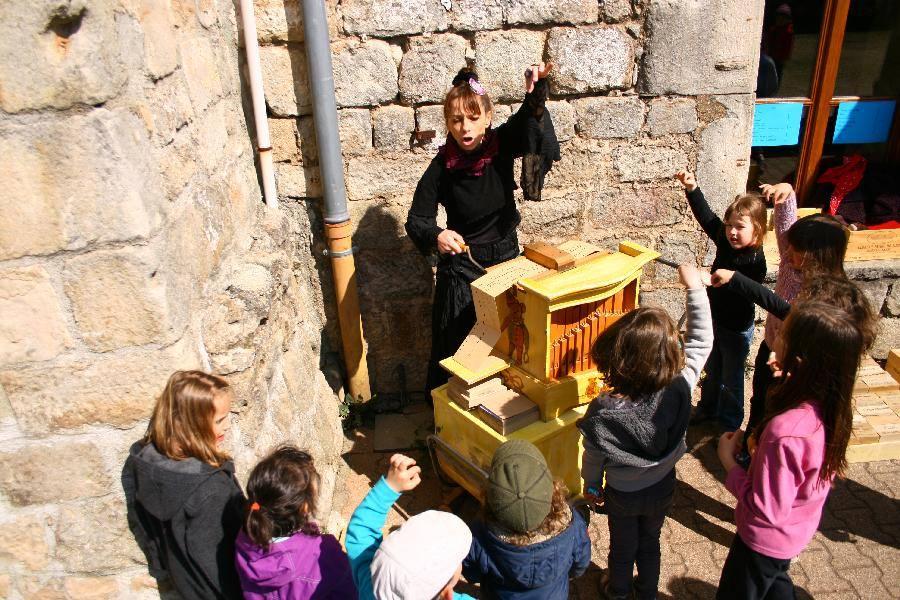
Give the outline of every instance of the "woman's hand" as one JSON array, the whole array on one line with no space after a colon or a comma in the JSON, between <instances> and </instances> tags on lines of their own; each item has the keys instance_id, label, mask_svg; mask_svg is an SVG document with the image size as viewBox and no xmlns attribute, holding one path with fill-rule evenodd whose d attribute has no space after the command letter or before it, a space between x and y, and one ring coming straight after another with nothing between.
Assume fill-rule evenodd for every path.
<instances>
[{"instance_id":1,"label":"woman's hand","mask_svg":"<svg viewBox=\"0 0 900 600\"><path fill-rule=\"evenodd\" d=\"M711 274L711 283L713 287L721 287L727 285L731 280L734 274L733 270L722 269L718 269Z\"/></svg>"},{"instance_id":2,"label":"woman's hand","mask_svg":"<svg viewBox=\"0 0 900 600\"><path fill-rule=\"evenodd\" d=\"M737 464L735 457L738 448L743 438L744 431L739 429L735 431L723 433L719 440L717 450L719 459L726 471L730 471L731 468Z\"/></svg>"},{"instance_id":3,"label":"woman's hand","mask_svg":"<svg viewBox=\"0 0 900 600\"><path fill-rule=\"evenodd\" d=\"M697 188L697 184L696 179L694 174L686 170L682 169L676 173L676 178L682 185L687 192L692 192Z\"/></svg>"},{"instance_id":4,"label":"woman's hand","mask_svg":"<svg viewBox=\"0 0 900 600\"><path fill-rule=\"evenodd\" d=\"M532 92L537 81L546 77L552 71L553 63L549 63L532 64L525 72L525 89L527 93Z\"/></svg>"},{"instance_id":5,"label":"woman's hand","mask_svg":"<svg viewBox=\"0 0 900 600\"><path fill-rule=\"evenodd\" d=\"M760 186L761 193L767 200L771 200L776 205L784 202L794 191L792 186L787 183L781 183L773 185L764 184Z\"/></svg>"},{"instance_id":6,"label":"woman's hand","mask_svg":"<svg viewBox=\"0 0 900 600\"><path fill-rule=\"evenodd\" d=\"M437 246L440 253L453 255L464 252L465 242L461 235L454 231L449 229L445 229L437 236Z\"/></svg>"}]
</instances>

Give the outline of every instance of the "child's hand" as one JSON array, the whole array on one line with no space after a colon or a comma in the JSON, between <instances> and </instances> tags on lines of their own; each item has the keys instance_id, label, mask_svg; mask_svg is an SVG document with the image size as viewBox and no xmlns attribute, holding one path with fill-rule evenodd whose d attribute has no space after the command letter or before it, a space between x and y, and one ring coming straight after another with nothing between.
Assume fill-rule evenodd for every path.
<instances>
[{"instance_id":1,"label":"child's hand","mask_svg":"<svg viewBox=\"0 0 900 600\"><path fill-rule=\"evenodd\" d=\"M449 229L445 229L437 236L437 246L440 253L454 255L463 252L465 243L463 237L455 231Z\"/></svg>"},{"instance_id":2,"label":"child's hand","mask_svg":"<svg viewBox=\"0 0 900 600\"><path fill-rule=\"evenodd\" d=\"M768 360L767 361L767 365L770 369L774 378L780 378L783 374L783 369L781 364L775 351L771 352Z\"/></svg>"},{"instance_id":3,"label":"child's hand","mask_svg":"<svg viewBox=\"0 0 900 600\"><path fill-rule=\"evenodd\" d=\"M532 64L525 72L525 89L527 93L532 92L537 81L546 77L551 71L553 67L553 62L549 63Z\"/></svg>"},{"instance_id":4,"label":"child's hand","mask_svg":"<svg viewBox=\"0 0 900 600\"><path fill-rule=\"evenodd\" d=\"M786 201L787 199L794 191L791 185L787 183L778 183L780 184L772 185L764 184L760 186L761 192L766 199L774 202L774 204L780 204Z\"/></svg>"},{"instance_id":5,"label":"child's hand","mask_svg":"<svg viewBox=\"0 0 900 600\"><path fill-rule=\"evenodd\" d=\"M734 274L734 270L718 269L711 274L711 285L714 287L721 287L727 285L731 280Z\"/></svg>"},{"instance_id":6,"label":"child's hand","mask_svg":"<svg viewBox=\"0 0 900 600\"><path fill-rule=\"evenodd\" d=\"M727 471L737 464L734 458L741 443L743 438L743 430L735 430L737 431L723 433L719 440L717 450L720 461Z\"/></svg>"},{"instance_id":7,"label":"child's hand","mask_svg":"<svg viewBox=\"0 0 900 600\"><path fill-rule=\"evenodd\" d=\"M679 266L678 271L681 282L689 289L703 288L703 283L700 271L698 270L696 266L688 264L683 264Z\"/></svg>"},{"instance_id":8,"label":"child's hand","mask_svg":"<svg viewBox=\"0 0 900 600\"><path fill-rule=\"evenodd\" d=\"M390 460L390 466L385 478L387 483L395 492L400 493L406 492L411 490L418 486L421 481L421 468L417 466L415 460L402 454L394 454Z\"/></svg>"},{"instance_id":9,"label":"child's hand","mask_svg":"<svg viewBox=\"0 0 900 600\"><path fill-rule=\"evenodd\" d=\"M694 174L686 170L680 170L676 173L676 177L685 189L685 190L689 192L694 191L697 187L697 183Z\"/></svg>"}]
</instances>

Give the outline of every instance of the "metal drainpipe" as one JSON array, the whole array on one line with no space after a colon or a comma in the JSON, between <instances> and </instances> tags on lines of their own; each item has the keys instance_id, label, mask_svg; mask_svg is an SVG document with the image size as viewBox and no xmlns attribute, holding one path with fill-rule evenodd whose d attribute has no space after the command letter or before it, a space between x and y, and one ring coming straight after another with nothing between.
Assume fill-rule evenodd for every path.
<instances>
[{"instance_id":1,"label":"metal drainpipe","mask_svg":"<svg viewBox=\"0 0 900 600\"><path fill-rule=\"evenodd\" d=\"M338 124L328 29L324 2L320 0L303 0L304 42L306 51L324 203L325 232L333 271L334 286L350 395L356 401L369 401L371 394L357 288L351 236L351 226L346 197L342 157L338 132Z\"/></svg>"}]
</instances>

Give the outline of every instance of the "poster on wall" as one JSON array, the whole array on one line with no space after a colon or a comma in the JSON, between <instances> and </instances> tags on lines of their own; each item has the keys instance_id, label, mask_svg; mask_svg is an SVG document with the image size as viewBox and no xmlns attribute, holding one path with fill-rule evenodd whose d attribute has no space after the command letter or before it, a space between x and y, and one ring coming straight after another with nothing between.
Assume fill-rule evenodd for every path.
<instances>
[{"instance_id":1,"label":"poster on wall","mask_svg":"<svg viewBox=\"0 0 900 600\"><path fill-rule=\"evenodd\" d=\"M880 143L888 140L896 103L893 99L880 101L844 102L838 106L832 140L834 144L851 144Z\"/></svg>"},{"instance_id":2,"label":"poster on wall","mask_svg":"<svg viewBox=\"0 0 900 600\"><path fill-rule=\"evenodd\" d=\"M801 121L804 107L803 103L790 103L756 104L754 110L754 119L752 141L752 146L757 147L786 146L797 145L799 140Z\"/></svg>"}]
</instances>

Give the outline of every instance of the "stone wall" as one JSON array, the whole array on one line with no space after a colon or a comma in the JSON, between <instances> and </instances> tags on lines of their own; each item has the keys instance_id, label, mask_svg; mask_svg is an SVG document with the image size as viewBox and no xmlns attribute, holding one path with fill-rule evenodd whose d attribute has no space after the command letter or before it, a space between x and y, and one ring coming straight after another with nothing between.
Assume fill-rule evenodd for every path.
<instances>
[{"instance_id":1,"label":"stone wall","mask_svg":"<svg viewBox=\"0 0 900 600\"><path fill-rule=\"evenodd\" d=\"M415 185L446 134L440 103L457 69L473 64L496 104L495 123L503 122L522 99L522 70L535 61L554 61L549 108L562 144L562 158L548 177L542 202L523 202L520 241L582 239L609 246L626 237L660 250L673 260L710 259L706 240L694 223L674 173L682 167L694 169L716 208L721 210L746 181L750 133L763 2L687 2L627 0L477 0L332 0L328 1L337 97L349 200L356 228L357 262L374 389L381 392L399 391L401 369L409 389L421 389L430 340L430 265L419 256L402 230ZM272 131L277 154L279 190L284 202L300 201L317 220L320 190L317 178L315 144L306 74L301 15L291 0L258 0L256 4ZM671 268L650 266L644 284L644 298L673 306L681 301ZM415 130L436 130L436 140L421 146L411 143Z\"/></svg>"},{"instance_id":2,"label":"stone wall","mask_svg":"<svg viewBox=\"0 0 900 600\"><path fill-rule=\"evenodd\" d=\"M323 503L327 520L341 438L337 396L322 373L331 370L322 336L325 319L308 213L296 204L271 211L262 206L244 103L235 6L228 0L51 0L0 4L0 338L0 598L149 598L158 596L125 521L120 473L129 445L143 434L154 399L174 369L203 368L223 375L236 387L238 403L229 442L242 480L258 455L284 439L311 449L324 476Z\"/></svg>"}]
</instances>

